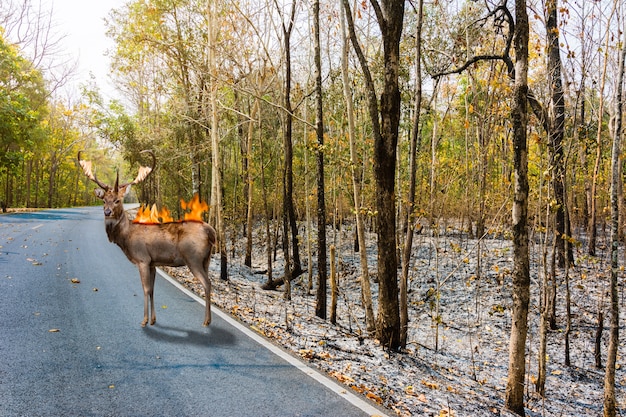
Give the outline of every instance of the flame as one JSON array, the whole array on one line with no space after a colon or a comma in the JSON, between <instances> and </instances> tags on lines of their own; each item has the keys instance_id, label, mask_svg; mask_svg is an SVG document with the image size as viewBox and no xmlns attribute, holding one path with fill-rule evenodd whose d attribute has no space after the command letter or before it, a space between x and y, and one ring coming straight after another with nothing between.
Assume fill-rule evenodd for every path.
<instances>
[{"instance_id":1,"label":"flame","mask_svg":"<svg viewBox=\"0 0 626 417\"><path fill-rule=\"evenodd\" d=\"M133 222L133 223L150 224L158 224L175 222L169 210L165 207L161 207L160 211L154 203L151 207L141 205ZM183 221L193 221L202 222L203 213L209 209L209 205L205 202L202 202L196 193L193 198L187 203L181 198L180 203L184 213Z\"/></svg>"},{"instance_id":2,"label":"flame","mask_svg":"<svg viewBox=\"0 0 626 417\"><path fill-rule=\"evenodd\" d=\"M181 208L185 211L183 221L196 221L201 222L203 221L202 217L203 213L209 209L209 205L205 202L202 202L196 193L193 198L187 203L182 199L180 200Z\"/></svg>"},{"instance_id":3,"label":"flame","mask_svg":"<svg viewBox=\"0 0 626 417\"><path fill-rule=\"evenodd\" d=\"M153 204L151 208L148 208L148 206L141 206L138 211L133 223L149 224L155 224L173 222L174 220L169 211L165 206L158 210L156 204Z\"/></svg>"}]
</instances>

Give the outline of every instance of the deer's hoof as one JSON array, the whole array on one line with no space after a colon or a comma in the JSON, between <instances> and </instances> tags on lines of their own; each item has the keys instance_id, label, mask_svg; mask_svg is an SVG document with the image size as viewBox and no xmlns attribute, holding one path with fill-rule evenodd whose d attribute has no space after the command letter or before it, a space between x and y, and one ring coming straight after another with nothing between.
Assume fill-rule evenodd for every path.
<instances>
[{"instance_id":1,"label":"deer's hoof","mask_svg":"<svg viewBox=\"0 0 626 417\"><path fill-rule=\"evenodd\" d=\"M205 320L203 324L204 327L206 327L210 325L211 323L211 319L207 319L209 320Z\"/></svg>"},{"instance_id":2,"label":"deer's hoof","mask_svg":"<svg viewBox=\"0 0 626 417\"><path fill-rule=\"evenodd\" d=\"M150 321L150 325L154 325L156 323L156 319L154 318Z\"/></svg>"}]
</instances>

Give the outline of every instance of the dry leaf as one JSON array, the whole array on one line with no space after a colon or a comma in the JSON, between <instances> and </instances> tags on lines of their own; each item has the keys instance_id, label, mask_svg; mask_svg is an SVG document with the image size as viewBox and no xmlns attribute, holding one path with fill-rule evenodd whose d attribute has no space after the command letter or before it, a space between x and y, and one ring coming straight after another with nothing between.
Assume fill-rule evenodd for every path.
<instances>
[{"instance_id":1,"label":"dry leaf","mask_svg":"<svg viewBox=\"0 0 626 417\"><path fill-rule=\"evenodd\" d=\"M48 331L52 333L59 332L60 332L60 329L54 328L52 329L51 329Z\"/></svg>"},{"instance_id":2,"label":"dry leaf","mask_svg":"<svg viewBox=\"0 0 626 417\"><path fill-rule=\"evenodd\" d=\"M382 404L382 398L378 396L371 392L367 392L366 397L374 401L379 404Z\"/></svg>"},{"instance_id":3,"label":"dry leaf","mask_svg":"<svg viewBox=\"0 0 626 417\"><path fill-rule=\"evenodd\" d=\"M422 380L421 383L425 386L431 389L439 389L439 387L437 383L429 381Z\"/></svg>"},{"instance_id":4,"label":"dry leaf","mask_svg":"<svg viewBox=\"0 0 626 417\"><path fill-rule=\"evenodd\" d=\"M73 278L69 281L74 284L79 284L80 282L81 281L77 278Z\"/></svg>"}]
</instances>

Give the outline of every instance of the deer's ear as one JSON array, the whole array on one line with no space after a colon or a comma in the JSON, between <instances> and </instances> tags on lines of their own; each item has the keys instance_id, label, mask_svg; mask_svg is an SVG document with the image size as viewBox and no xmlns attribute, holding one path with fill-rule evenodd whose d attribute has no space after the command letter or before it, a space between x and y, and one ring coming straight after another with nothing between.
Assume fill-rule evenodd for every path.
<instances>
[{"instance_id":1,"label":"deer's ear","mask_svg":"<svg viewBox=\"0 0 626 417\"><path fill-rule=\"evenodd\" d=\"M94 188L94 193L98 198L103 199L105 194L105 190L104 190L100 188L96 188L95 190Z\"/></svg>"},{"instance_id":2,"label":"deer's ear","mask_svg":"<svg viewBox=\"0 0 626 417\"><path fill-rule=\"evenodd\" d=\"M125 186L124 185L123 193L123 197L125 197L129 194L131 189L131 185L129 184Z\"/></svg>"}]
</instances>

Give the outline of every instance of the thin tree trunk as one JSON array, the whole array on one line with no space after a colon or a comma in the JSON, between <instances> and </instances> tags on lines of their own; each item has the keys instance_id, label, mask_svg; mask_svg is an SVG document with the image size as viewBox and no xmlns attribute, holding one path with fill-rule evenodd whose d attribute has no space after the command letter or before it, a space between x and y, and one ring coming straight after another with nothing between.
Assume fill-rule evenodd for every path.
<instances>
[{"instance_id":1,"label":"thin tree trunk","mask_svg":"<svg viewBox=\"0 0 626 417\"><path fill-rule=\"evenodd\" d=\"M318 284L316 302L316 315L321 318L325 319L327 315L327 302L326 289L327 276L326 233L326 218L325 195L324 170L324 136L323 113L321 63L320 40L319 0L313 0L313 11L315 78L316 112L315 122L317 142L317 208L318 230Z\"/></svg>"},{"instance_id":2,"label":"thin tree trunk","mask_svg":"<svg viewBox=\"0 0 626 417\"><path fill-rule=\"evenodd\" d=\"M331 292L330 320L331 324L336 324L337 320L337 311L338 291L338 287L336 265L336 250L334 245L330 245L330 270Z\"/></svg>"},{"instance_id":3,"label":"thin tree trunk","mask_svg":"<svg viewBox=\"0 0 626 417\"><path fill-rule=\"evenodd\" d=\"M513 302L511 328L511 334L509 342L509 360L508 375L505 396L505 409L522 416L524 415L525 349L528 327L527 321L530 290L529 255L527 221L528 197L527 113L528 81L528 57L529 27L526 0L516 0L515 5L515 34L514 43L516 60L515 67L514 100L511 113L513 127L514 165L514 197L512 213L513 231Z\"/></svg>"},{"instance_id":4,"label":"thin tree trunk","mask_svg":"<svg viewBox=\"0 0 626 417\"><path fill-rule=\"evenodd\" d=\"M262 124L259 119L259 128L258 128L260 152L261 180L262 193L265 222L266 243L267 279L266 283L263 286L263 288L274 288L272 264L272 255L273 251L272 236L270 225L274 215L270 213L268 202L265 175L265 169L264 160Z\"/></svg>"},{"instance_id":5,"label":"thin tree trunk","mask_svg":"<svg viewBox=\"0 0 626 417\"><path fill-rule=\"evenodd\" d=\"M348 124L348 134L350 149L350 164L352 177L353 193L357 231L357 243L359 248L361 275L360 279L361 283L361 299L365 314L366 329L369 334L374 334L376 327L374 316L371 289L369 274L366 242L365 239L365 228L361 204L362 200L361 191L362 191L360 166L356 146L354 113L352 96L348 72L348 40L345 25L345 11L343 7L340 7L341 16L340 20L343 37L342 54L342 77L344 98L346 103L346 109Z\"/></svg>"},{"instance_id":6,"label":"thin tree trunk","mask_svg":"<svg viewBox=\"0 0 626 417\"><path fill-rule=\"evenodd\" d=\"M597 187L602 151L602 129L604 113L604 92L608 62L608 53L609 47L610 31L607 29L604 49L604 60L600 85L599 91L597 92L599 101L598 106L598 125L596 139L596 155L592 179L590 202L590 220L588 226L589 243L588 244L588 254L595 257L597 234L597 200L596 202ZM615 3L613 7L615 8Z\"/></svg>"},{"instance_id":7,"label":"thin tree trunk","mask_svg":"<svg viewBox=\"0 0 626 417\"><path fill-rule=\"evenodd\" d=\"M415 33L415 74L416 84L413 127L411 136L410 151L410 178L409 191L407 201L406 223L407 227L402 259L402 268L399 291L400 295L400 346L405 349L407 342L407 338L409 318L408 313L408 276L413 243L414 227L415 202L417 167L417 153L419 138L421 134L419 123L420 119L422 94L421 59L421 37L423 14L423 0L419 0L417 7L417 19Z\"/></svg>"},{"instance_id":8,"label":"thin tree trunk","mask_svg":"<svg viewBox=\"0 0 626 417\"><path fill-rule=\"evenodd\" d=\"M557 237L557 265L562 268L569 257L565 252L565 245L564 238L566 234L564 188L564 175L563 144L565 117L565 105L563 92L561 71L562 67L560 55L559 34L557 14L558 8L558 0L547 0L546 5L546 24L548 64L548 74L550 85L550 101L548 113L550 164L554 194L556 204L554 212Z\"/></svg>"},{"instance_id":9,"label":"thin tree trunk","mask_svg":"<svg viewBox=\"0 0 626 417\"><path fill-rule=\"evenodd\" d=\"M258 99L255 99L250 117L251 119L248 125L248 129L245 147L244 168L245 183L244 188L244 195L246 198L247 211L246 218L246 248L244 264L250 268L252 265L252 241L253 204L253 178L251 166L252 158L252 140L254 133L254 128L255 124L254 119L258 111Z\"/></svg>"},{"instance_id":10,"label":"thin tree trunk","mask_svg":"<svg viewBox=\"0 0 626 417\"><path fill-rule=\"evenodd\" d=\"M624 43L620 52L619 60L618 81L616 87L615 114L615 128L613 133L611 183L611 263L610 286L610 328L604 384L604 401L603 416L608 417L616 417L615 378L615 370L619 340L619 305L618 290L619 268L618 256L619 244L619 213L618 190L621 177L620 151L621 147L623 98L623 89L626 53L626 43Z\"/></svg>"},{"instance_id":11,"label":"thin tree trunk","mask_svg":"<svg viewBox=\"0 0 626 417\"><path fill-rule=\"evenodd\" d=\"M207 5L208 45L208 56L209 68L211 72L209 79L209 90L211 125L210 131L212 150L212 199L215 203L215 211L216 227L218 235L218 243L220 251L220 277L223 281L228 279L228 260L227 256L225 226L223 220L222 187L221 182L221 176L222 172L221 165L218 125L219 124L217 106L217 86L216 82L217 66L214 47L217 36L218 26L215 21L214 1L210 1Z\"/></svg>"}]
</instances>

